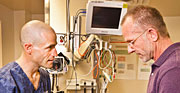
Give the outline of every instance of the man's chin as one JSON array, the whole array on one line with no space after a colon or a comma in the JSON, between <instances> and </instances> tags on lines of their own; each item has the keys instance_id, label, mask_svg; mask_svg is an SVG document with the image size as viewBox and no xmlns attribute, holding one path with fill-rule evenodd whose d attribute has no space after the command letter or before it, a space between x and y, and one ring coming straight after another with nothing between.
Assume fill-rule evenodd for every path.
<instances>
[{"instance_id":1,"label":"man's chin","mask_svg":"<svg viewBox=\"0 0 180 93\"><path fill-rule=\"evenodd\" d=\"M49 65L48 67L49 69L53 67L53 63L52 65Z\"/></svg>"},{"instance_id":2,"label":"man's chin","mask_svg":"<svg viewBox=\"0 0 180 93\"><path fill-rule=\"evenodd\" d=\"M145 58L141 57L139 57L142 62L148 62L150 59Z\"/></svg>"},{"instance_id":3,"label":"man's chin","mask_svg":"<svg viewBox=\"0 0 180 93\"><path fill-rule=\"evenodd\" d=\"M53 67L53 64L47 64L45 68L50 69Z\"/></svg>"}]
</instances>

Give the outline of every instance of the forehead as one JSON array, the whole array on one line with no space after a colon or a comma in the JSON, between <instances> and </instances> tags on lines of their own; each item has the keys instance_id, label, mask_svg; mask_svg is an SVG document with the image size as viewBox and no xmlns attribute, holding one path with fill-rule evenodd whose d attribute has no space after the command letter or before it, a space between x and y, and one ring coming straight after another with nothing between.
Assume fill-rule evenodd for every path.
<instances>
[{"instance_id":1,"label":"forehead","mask_svg":"<svg viewBox=\"0 0 180 93\"><path fill-rule=\"evenodd\" d=\"M122 33L125 40L125 41L129 40L127 39L133 37L134 29L135 29L134 26L133 19L131 17L127 17L126 20L125 20L123 25L122 26Z\"/></svg>"},{"instance_id":2,"label":"forehead","mask_svg":"<svg viewBox=\"0 0 180 93\"><path fill-rule=\"evenodd\" d=\"M125 20L123 25L122 26L122 33L125 40L126 41L130 41L134 39L139 32L140 31L141 31L140 25L139 27L137 24L135 24L132 17L127 17L126 20Z\"/></svg>"},{"instance_id":3,"label":"forehead","mask_svg":"<svg viewBox=\"0 0 180 93\"><path fill-rule=\"evenodd\" d=\"M56 38L56 34L53 32L52 32L48 31L50 32L41 33L41 38L39 39L42 39L42 45L46 44L45 45L45 46L48 45L46 46L51 45L56 45L57 43Z\"/></svg>"},{"instance_id":4,"label":"forehead","mask_svg":"<svg viewBox=\"0 0 180 93\"><path fill-rule=\"evenodd\" d=\"M52 41L52 42L56 41L56 34L53 32L46 32L48 33L44 33L44 38L48 41Z\"/></svg>"}]
</instances>

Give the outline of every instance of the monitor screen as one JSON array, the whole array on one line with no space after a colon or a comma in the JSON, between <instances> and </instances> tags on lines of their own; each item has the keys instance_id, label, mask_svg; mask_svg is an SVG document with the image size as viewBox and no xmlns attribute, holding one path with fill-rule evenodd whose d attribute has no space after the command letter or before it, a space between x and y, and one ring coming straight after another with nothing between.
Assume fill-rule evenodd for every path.
<instances>
[{"instance_id":1,"label":"monitor screen","mask_svg":"<svg viewBox=\"0 0 180 93\"><path fill-rule=\"evenodd\" d=\"M121 29L121 25L120 24L123 17L127 11L127 4L123 2L109 1L103 1L99 2L93 1L89 1L87 5L86 23L86 33L89 34L98 34L102 35L106 34L111 35L122 35Z\"/></svg>"},{"instance_id":2,"label":"monitor screen","mask_svg":"<svg viewBox=\"0 0 180 93\"><path fill-rule=\"evenodd\" d=\"M117 29L119 28L119 24L121 13L121 9L123 8L119 8L105 7L93 7L93 12L92 21L92 25L91 23L92 28L108 28Z\"/></svg>"}]
</instances>

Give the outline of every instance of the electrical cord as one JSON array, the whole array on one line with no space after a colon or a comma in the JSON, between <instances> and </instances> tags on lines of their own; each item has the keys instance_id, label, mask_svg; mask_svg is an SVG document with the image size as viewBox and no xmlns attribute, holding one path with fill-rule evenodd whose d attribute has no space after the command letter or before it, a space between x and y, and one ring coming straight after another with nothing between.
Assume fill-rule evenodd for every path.
<instances>
[{"instance_id":1,"label":"electrical cord","mask_svg":"<svg viewBox=\"0 0 180 93\"><path fill-rule=\"evenodd\" d=\"M86 13L86 9L79 9L76 13L75 17L76 23L79 15L79 14L84 13ZM81 12L80 13L80 11L81 11Z\"/></svg>"},{"instance_id":2,"label":"electrical cord","mask_svg":"<svg viewBox=\"0 0 180 93\"><path fill-rule=\"evenodd\" d=\"M107 50L102 51L101 55L99 57L99 62L100 60L99 64L99 68L103 70L104 71L102 71L104 75L105 75L109 82L112 82L114 78L113 78L115 74L114 73L115 69L114 71L115 66L115 62L116 60L114 52L110 52L112 51L109 49L105 49ZM109 64L108 62L103 64L106 66L102 67L101 66L100 64L103 63L103 60L106 60L106 55L105 57L106 54L104 53L109 52L110 56Z\"/></svg>"},{"instance_id":3,"label":"electrical cord","mask_svg":"<svg viewBox=\"0 0 180 93\"><path fill-rule=\"evenodd\" d=\"M89 51L86 50L82 55L79 50L81 45L85 42L82 42L79 47L78 50L79 55L83 57L84 55L85 57L85 54Z\"/></svg>"},{"instance_id":4,"label":"electrical cord","mask_svg":"<svg viewBox=\"0 0 180 93\"><path fill-rule=\"evenodd\" d=\"M66 12L67 18L66 22L67 34L67 41L69 42L66 42L68 48L67 49L68 53L70 50L70 7L69 9L70 4L70 0L66 0L66 7L67 11Z\"/></svg>"},{"instance_id":5,"label":"electrical cord","mask_svg":"<svg viewBox=\"0 0 180 93\"><path fill-rule=\"evenodd\" d=\"M99 56L99 61L100 61L100 59L102 57L102 55L105 51L108 51L110 53L110 60L107 66L104 67L102 67L99 65L99 67L100 69L106 69L107 67L109 67L112 61L112 52L110 51L110 49L107 49L101 53L101 55ZM99 62L100 63L100 62Z\"/></svg>"},{"instance_id":6,"label":"electrical cord","mask_svg":"<svg viewBox=\"0 0 180 93\"><path fill-rule=\"evenodd\" d=\"M78 15L81 13L77 13L75 17L75 20L73 26L73 31L72 44L72 65L75 72L76 84L76 88L75 93L77 93L77 74L74 63L74 36L75 28L77 21Z\"/></svg>"},{"instance_id":7,"label":"electrical cord","mask_svg":"<svg viewBox=\"0 0 180 93\"><path fill-rule=\"evenodd\" d=\"M77 93L77 74L74 63L74 45L73 47L74 43L74 36L72 39L72 65L75 72L76 84L76 88L75 93Z\"/></svg>"},{"instance_id":8,"label":"electrical cord","mask_svg":"<svg viewBox=\"0 0 180 93\"><path fill-rule=\"evenodd\" d=\"M57 91L59 91L58 82L58 77L56 73L56 87Z\"/></svg>"},{"instance_id":9,"label":"electrical cord","mask_svg":"<svg viewBox=\"0 0 180 93\"><path fill-rule=\"evenodd\" d=\"M79 10L78 10L75 16L75 19L73 23L73 31L72 44L72 65L75 73L76 83L76 88L75 93L77 93L77 74L74 63L74 37L75 35L74 34L75 30L78 17L81 13L85 13L86 12L81 10L85 10L86 9L81 9ZM83 12L78 12L81 11L82 11Z\"/></svg>"},{"instance_id":10,"label":"electrical cord","mask_svg":"<svg viewBox=\"0 0 180 93\"><path fill-rule=\"evenodd\" d=\"M83 77L88 76L93 70L94 72L93 68L93 64L89 64L91 65L90 69L91 68L88 72L88 73L83 75L79 74L78 75ZM88 50L81 56L85 56L85 54L90 54L90 52ZM97 52L96 55L96 56L98 60ZM90 62L92 59L92 57L89 58L91 59ZM80 46L82 44L81 42ZM94 50L93 48L92 51ZM97 73L96 76L97 78ZM91 48L91 47L90 46L90 48ZM79 53L80 55L80 52ZM86 60L86 57L85 58Z\"/></svg>"},{"instance_id":11,"label":"electrical cord","mask_svg":"<svg viewBox=\"0 0 180 93\"><path fill-rule=\"evenodd\" d=\"M68 85L63 89L59 91L63 91L67 89L67 88L70 84L73 76L74 71L73 69L70 80L68 83Z\"/></svg>"},{"instance_id":12,"label":"electrical cord","mask_svg":"<svg viewBox=\"0 0 180 93\"><path fill-rule=\"evenodd\" d=\"M87 74L81 75L82 74L78 74L79 76L84 77L89 75L93 70L93 64L89 64L91 65L90 69ZM91 57L91 59L92 59L92 58Z\"/></svg>"},{"instance_id":13,"label":"electrical cord","mask_svg":"<svg viewBox=\"0 0 180 93\"><path fill-rule=\"evenodd\" d=\"M97 63L94 67L92 72L93 76L93 78L97 78L99 70L98 72L99 67L98 69L99 61L98 56L96 51L95 50L96 60L97 58ZM94 72L95 68L97 68L96 75L97 76L94 76Z\"/></svg>"},{"instance_id":14,"label":"electrical cord","mask_svg":"<svg viewBox=\"0 0 180 93\"><path fill-rule=\"evenodd\" d=\"M54 91L54 74L52 74L52 91Z\"/></svg>"}]
</instances>

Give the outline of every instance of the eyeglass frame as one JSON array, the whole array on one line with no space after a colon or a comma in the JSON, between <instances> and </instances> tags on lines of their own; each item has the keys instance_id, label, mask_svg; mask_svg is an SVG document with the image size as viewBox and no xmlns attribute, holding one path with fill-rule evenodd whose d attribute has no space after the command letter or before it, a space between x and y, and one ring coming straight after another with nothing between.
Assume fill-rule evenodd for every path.
<instances>
[{"instance_id":1,"label":"eyeglass frame","mask_svg":"<svg viewBox=\"0 0 180 93\"><path fill-rule=\"evenodd\" d=\"M143 32L137 37L133 40L128 43L129 44L127 45L132 47L137 39L143 35L147 30L146 30Z\"/></svg>"}]
</instances>

